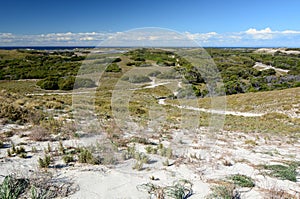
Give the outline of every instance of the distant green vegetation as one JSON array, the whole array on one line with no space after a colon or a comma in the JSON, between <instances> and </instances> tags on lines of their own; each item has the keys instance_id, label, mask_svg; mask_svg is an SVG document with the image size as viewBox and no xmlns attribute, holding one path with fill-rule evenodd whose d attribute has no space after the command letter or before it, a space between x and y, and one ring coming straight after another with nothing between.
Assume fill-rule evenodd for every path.
<instances>
[{"instance_id":1,"label":"distant green vegetation","mask_svg":"<svg viewBox=\"0 0 300 199\"><path fill-rule=\"evenodd\" d=\"M37 85L46 90L59 90L57 89L64 90L71 90L74 88L79 88L83 87L87 88L94 87L96 86L94 82L90 79L84 78L75 78L74 76L62 77L53 77L51 76L37 82Z\"/></svg>"},{"instance_id":2,"label":"distant green vegetation","mask_svg":"<svg viewBox=\"0 0 300 199\"><path fill-rule=\"evenodd\" d=\"M225 91L227 95L240 93L275 90L297 87L300 87L300 55L288 54L282 53L278 51L272 54L257 52L253 49L238 49L206 48L207 52L210 54L222 76ZM78 56L74 51L56 51L52 52L32 50L18 50L6 51L2 50L0 53L0 80L37 79L43 79L36 84L44 89L54 90L58 89L65 90L70 90L77 87L91 87L96 85L90 80L80 80L76 81L78 85L74 85L77 73L85 56ZM205 79L198 69L186 60L175 53L171 50L153 49L142 48L126 52L121 58L109 57L105 57L101 56L101 59L87 59L94 62L90 70L97 70L97 66L108 60L109 64L105 71L112 76L116 73L122 75L130 67L147 67L152 66L171 69L164 72L160 69L142 77L136 76L131 78L126 76L127 80L133 83L140 83L150 81L149 77L156 77L160 79L167 79L184 78L184 82L189 83L193 85L193 90L197 96L203 97L205 93L208 93L205 86ZM273 69L258 70L253 67L257 61L281 69L290 70L286 73L280 73ZM181 94L186 91L181 90Z\"/></svg>"},{"instance_id":3,"label":"distant green vegetation","mask_svg":"<svg viewBox=\"0 0 300 199\"><path fill-rule=\"evenodd\" d=\"M56 76L60 77L72 75L77 75L77 72L81 64L81 62L85 57L81 56L77 56L74 52L60 52L48 53L45 51L25 51L11 52L10 56L6 56L6 51L0 51L0 80L7 80L30 79L39 79L46 78L50 76ZM22 54L26 55L21 57Z\"/></svg>"}]
</instances>

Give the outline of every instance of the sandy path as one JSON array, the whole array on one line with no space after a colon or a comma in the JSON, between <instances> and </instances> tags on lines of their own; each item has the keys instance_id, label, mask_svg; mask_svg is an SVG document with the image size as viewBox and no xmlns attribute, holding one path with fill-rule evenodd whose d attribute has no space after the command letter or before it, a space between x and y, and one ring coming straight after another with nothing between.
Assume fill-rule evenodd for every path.
<instances>
[{"instance_id":1,"label":"sandy path","mask_svg":"<svg viewBox=\"0 0 300 199\"><path fill-rule=\"evenodd\" d=\"M182 109L198 111L208 113L218 114L227 115L241 116L248 117L259 117L265 114L262 113L258 113L244 112L233 111L219 110L210 109L198 108L190 106L184 106L180 105L168 104L165 102L165 99L159 99L158 103L162 105L172 105L170 106L176 107Z\"/></svg>"},{"instance_id":2,"label":"sandy path","mask_svg":"<svg viewBox=\"0 0 300 199\"><path fill-rule=\"evenodd\" d=\"M260 62L256 62L254 66L252 67L254 68L261 71L269 69L273 69L278 72L281 73L287 73L290 71L288 70L282 69L274 67L270 65L267 65Z\"/></svg>"}]
</instances>

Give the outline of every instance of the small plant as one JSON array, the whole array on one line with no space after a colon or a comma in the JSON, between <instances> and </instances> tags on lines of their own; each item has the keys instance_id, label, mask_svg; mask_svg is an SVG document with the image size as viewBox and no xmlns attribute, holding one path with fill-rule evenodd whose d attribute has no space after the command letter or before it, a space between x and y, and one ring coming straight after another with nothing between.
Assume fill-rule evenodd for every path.
<instances>
[{"instance_id":1,"label":"small plant","mask_svg":"<svg viewBox=\"0 0 300 199\"><path fill-rule=\"evenodd\" d=\"M19 156L21 158L27 158L27 153L20 153Z\"/></svg>"},{"instance_id":2,"label":"small plant","mask_svg":"<svg viewBox=\"0 0 300 199\"><path fill-rule=\"evenodd\" d=\"M245 144L249 145L254 146L258 145L255 140L247 140L246 139Z\"/></svg>"},{"instance_id":3,"label":"small plant","mask_svg":"<svg viewBox=\"0 0 300 199\"><path fill-rule=\"evenodd\" d=\"M0 148L3 148L4 144L0 139Z\"/></svg>"},{"instance_id":4,"label":"small plant","mask_svg":"<svg viewBox=\"0 0 300 199\"><path fill-rule=\"evenodd\" d=\"M141 171L143 168L143 162L138 161L137 160L135 164L132 168L132 169L136 169L137 171Z\"/></svg>"},{"instance_id":5,"label":"small plant","mask_svg":"<svg viewBox=\"0 0 300 199\"><path fill-rule=\"evenodd\" d=\"M238 174L236 175L230 176L229 179L232 180L235 185L242 187L254 187L255 185L255 184L251 178L247 176Z\"/></svg>"},{"instance_id":6,"label":"small plant","mask_svg":"<svg viewBox=\"0 0 300 199\"><path fill-rule=\"evenodd\" d=\"M240 193L236 190L234 185L227 183L221 185L217 185L213 187L212 188L212 193L207 196L207 199L213 199L217 198L224 199L240 199Z\"/></svg>"},{"instance_id":7,"label":"small plant","mask_svg":"<svg viewBox=\"0 0 300 199\"><path fill-rule=\"evenodd\" d=\"M80 154L78 155L78 159L80 163L96 164L100 164L99 163L95 157L93 155L90 150L89 150L85 148L81 148L80 150Z\"/></svg>"},{"instance_id":8,"label":"small plant","mask_svg":"<svg viewBox=\"0 0 300 199\"><path fill-rule=\"evenodd\" d=\"M15 150L15 154L17 154L17 155L22 153L26 153L26 151L24 147L22 146L18 147L16 147Z\"/></svg>"},{"instance_id":9,"label":"small plant","mask_svg":"<svg viewBox=\"0 0 300 199\"><path fill-rule=\"evenodd\" d=\"M147 192L150 194L150 198L165 199L163 198L180 199L186 199L190 197L193 193L192 187L192 183L187 180L180 180L178 181L174 181L172 186L169 186L163 187L150 183L139 185L137 187L138 190Z\"/></svg>"},{"instance_id":10,"label":"small plant","mask_svg":"<svg viewBox=\"0 0 300 199\"><path fill-rule=\"evenodd\" d=\"M59 141L59 151L61 154L65 154L65 151L62 141Z\"/></svg>"},{"instance_id":11,"label":"small plant","mask_svg":"<svg viewBox=\"0 0 300 199\"><path fill-rule=\"evenodd\" d=\"M47 146L47 152L50 153L51 153L52 149L50 145L50 143L48 143Z\"/></svg>"},{"instance_id":12,"label":"small plant","mask_svg":"<svg viewBox=\"0 0 300 199\"><path fill-rule=\"evenodd\" d=\"M263 165L263 168L267 170L268 170L267 174L274 177L284 180L287 180L295 182L297 181L297 170L296 172L298 165L299 167L299 163L293 162L294 163L289 163L287 166L283 165L275 164L277 165Z\"/></svg>"},{"instance_id":13,"label":"small plant","mask_svg":"<svg viewBox=\"0 0 300 199\"><path fill-rule=\"evenodd\" d=\"M14 143L12 143L12 151L11 149L12 154L16 153L16 148Z\"/></svg>"},{"instance_id":14,"label":"small plant","mask_svg":"<svg viewBox=\"0 0 300 199\"><path fill-rule=\"evenodd\" d=\"M151 147L152 146L147 146L145 149L148 154L157 154L157 148Z\"/></svg>"},{"instance_id":15,"label":"small plant","mask_svg":"<svg viewBox=\"0 0 300 199\"><path fill-rule=\"evenodd\" d=\"M167 158L166 161L163 162L163 166L170 166L169 161Z\"/></svg>"},{"instance_id":16,"label":"small plant","mask_svg":"<svg viewBox=\"0 0 300 199\"><path fill-rule=\"evenodd\" d=\"M29 183L30 182L26 179L19 179L13 176L13 175L9 175L5 177L1 185L0 186L0 198L3 199L17 199L26 189Z\"/></svg>"},{"instance_id":17,"label":"small plant","mask_svg":"<svg viewBox=\"0 0 300 199\"><path fill-rule=\"evenodd\" d=\"M173 155L173 152L171 148L167 148L163 147L164 148L160 149L160 155L171 159Z\"/></svg>"},{"instance_id":18,"label":"small plant","mask_svg":"<svg viewBox=\"0 0 300 199\"><path fill-rule=\"evenodd\" d=\"M45 155L43 159L41 158L38 159L38 163L40 168L48 168L51 162L51 157L49 155Z\"/></svg>"},{"instance_id":19,"label":"small plant","mask_svg":"<svg viewBox=\"0 0 300 199\"><path fill-rule=\"evenodd\" d=\"M7 153L8 157L12 157L12 154L10 149L7 149Z\"/></svg>"},{"instance_id":20,"label":"small plant","mask_svg":"<svg viewBox=\"0 0 300 199\"><path fill-rule=\"evenodd\" d=\"M71 162L74 162L74 158L73 155L67 155L63 156L63 161L67 164Z\"/></svg>"},{"instance_id":21,"label":"small plant","mask_svg":"<svg viewBox=\"0 0 300 199\"><path fill-rule=\"evenodd\" d=\"M224 160L223 163L224 166L232 166L233 164L228 160Z\"/></svg>"},{"instance_id":22,"label":"small plant","mask_svg":"<svg viewBox=\"0 0 300 199\"><path fill-rule=\"evenodd\" d=\"M34 146L32 146L31 151L33 153L37 153L37 148Z\"/></svg>"}]
</instances>

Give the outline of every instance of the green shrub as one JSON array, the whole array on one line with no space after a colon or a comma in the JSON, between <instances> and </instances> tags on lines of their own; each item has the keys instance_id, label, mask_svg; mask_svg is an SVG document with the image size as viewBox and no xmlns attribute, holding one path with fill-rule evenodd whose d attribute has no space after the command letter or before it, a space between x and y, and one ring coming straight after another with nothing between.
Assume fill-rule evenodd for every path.
<instances>
[{"instance_id":1,"label":"green shrub","mask_svg":"<svg viewBox=\"0 0 300 199\"><path fill-rule=\"evenodd\" d=\"M19 156L21 158L27 158L27 153L20 153Z\"/></svg>"},{"instance_id":2,"label":"green shrub","mask_svg":"<svg viewBox=\"0 0 300 199\"><path fill-rule=\"evenodd\" d=\"M65 154L65 149L63 145L62 141L59 141L59 151L61 154Z\"/></svg>"},{"instance_id":3,"label":"green shrub","mask_svg":"<svg viewBox=\"0 0 300 199\"><path fill-rule=\"evenodd\" d=\"M40 158L38 159L38 163L40 168L48 168L51 162L51 158L50 155L45 155L44 158Z\"/></svg>"},{"instance_id":4,"label":"green shrub","mask_svg":"<svg viewBox=\"0 0 300 199\"><path fill-rule=\"evenodd\" d=\"M161 74L161 72L157 70L155 71L153 71L148 74L148 76L153 77L155 77Z\"/></svg>"},{"instance_id":5,"label":"green shrub","mask_svg":"<svg viewBox=\"0 0 300 199\"><path fill-rule=\"evenodd\" d=\"M8 157L12 157L12 153L10 149L7 149L7 153Z\"/></svg>"},{"instance_id":6,"label":"green shrub","mask_svg":"<svg viewBox=\"0 0 300 199\"><path fill-rule=\"evenodd\" d=\"M65 78L60 78L58 82L59 89L62 90L72 90L74 86L75 81L75 77L74 76L70 76Z\"/></svg>"},{"instance_id":7,"label":"green shrub","mask_svg":"<svg viewBox=\"0 0 300 199\"><path fill-rule=\"evenodd\" d=\"M0 148L3 148L4 144L3 141L0 140Z\"/></svg>"},{"instance_id":8,"label":"green shrub","mask_svg":"<svg viewBox=\"0 0 300 199\"><path fill-rule=\"evenodd\" d=\"M137 169L135 170L141 171L143 168L143 162L138 161L137 160L135 164L132 168L133 169Z\"/></svg>"},{"instance_id":9,"label":"green shrub","mask_svg":"<svg viewBox=\"0 0 300 199\"><path fill-rule=\"evenodd\" d=\"M81 78L77 77L74 85L74 88L91 88L96 86L95 82L92 80L88 78Z\"/></svg>"},{"instance_id":10,"label":"green shrub","mask_svg":"<svg viewBox=\"0 0 300 199\"><path fill-rule=\"evenodd\" d=\"M17 154L26 153L26 151L24 147L22 146L18 147L16 147L15 153Z\"/></svg>"},{"instance_id":11,"label":"green shrub","mask_svg":"<svg viewBox=\"0 0 300 199\"><path fill-rule=\"evenodd\" d=\"M63 161L67 164L71 162L74 162L74 158L73 155L67 155L63 156Z\"/></svg>"},{"instance_id":12,"label":"green shrub","mask_svg":"<svg viewBox=\"0 0 300 199\"><path fill-rule=\"evenodd\" d=\"M174 181L173 184L174 185L162 187L157 185L152 184L154 183L149 183L136 186L138 190L146 192L151 195L150 196L152 199L153 195L155 198L163 198L182 199L186 199L190 197L193 193L192 187L193 185L190 181L186 180L183 179L183 180Z\"/></svg>"},{"instance_id":13,"label":"green shrub","mask_svg":"<svg viewBox=\"0 0 300 199\"><path fill-rule=\"evenodd\" d=\"M149 77L142 75L134 75L128 78L130 79L128 81L131 83L138 83L151 82L151 79Z\"/></svg>"},{"instance_id":14,"label":"green shrub","mask_svg":"<svg viewBox=\"0 0 300 199\"><path fill-rule=\"evenodd\" d=\"M236 175L230 176L229 179L232 180L235 185L242 187L254 187L255 185L255 184L251 178L247 176L238 174Z\"/></svg>"},{"instance_id":15,"label":"green shrub","mask_svg":"<svg viewBox=\"0 0 300 199\"><path fill-rule=\"evenodd\" d=\"M219 185L212 187L212 193L206 198L209 199L214 199L218 198L223 199L240 199L240 193L236 191L234 185L230 184L222 184L224 185Z\"/></svg>"},{"instance_id":16,"label":"green shrub","mask_svg":"<svg viewBox=\"0 0 300 199\"><path fill-rule=\"evenodd\" d=\"M113 60L112 63L122 62L121 61L123 60L121 58L117 58Z\"/></svg>"},{"instance_id":17,"label":"green shrub","mask_svg":"<svg viewBox=\"0 0 300 199\"><path fill-rule=\"evenodd\" d=\"M297 167L300 165L297 163L291 163L286 166L284 165L275 164L277 165L263 165L263 168L269 171L268 173L269 175L283 180L287 180L295 182L297 181Z\"/></svg>"},{"instance_id":18,"label":"green shrub","mask_svg":"<svg viewBox=\"0 0 300 199\"><path fill-rule=\"evenodd\" d=\"M37 85L41 87L42 89L49 90L58 90L59 88L58 81L59 83L59 78L57 77L48 77L44 79L37 82Z\"/></svg>"},{"instance_id":19,"label":"green shrub","mask_svg":"<svg viewBox=\"0 0 300 199\"><path fill-rule=\"evenodd\" d=\"M21 178L19 178L19 179L11 175L9 175L5 177L1 185L0 186L0 198L3 199L17 199L26 189L29 184L29 180Z\"/></svg>"},{"instance_id":20,"label":"green shrub","mask_svg":"<svg viewBox=\"0 0 300 199\"><path fill-rule=\"evenodd\" d=\"M90 150L83 148L80 149L80 154L78 156L78 161L81 163L95 164L99 164L99 162L93 155Z\"/></svg>"},{"instance_id":21,"label":"green shrub","mask_svg":"<svg viewBox=\"0 0 300 199\"><path fill-rule=\"evenodd\" d=\"M119 64L113 63L109 65L108 65L106 69L104 70L107 72L120 72L122 69L117 65Z\"/></svg>"}]
</instances>

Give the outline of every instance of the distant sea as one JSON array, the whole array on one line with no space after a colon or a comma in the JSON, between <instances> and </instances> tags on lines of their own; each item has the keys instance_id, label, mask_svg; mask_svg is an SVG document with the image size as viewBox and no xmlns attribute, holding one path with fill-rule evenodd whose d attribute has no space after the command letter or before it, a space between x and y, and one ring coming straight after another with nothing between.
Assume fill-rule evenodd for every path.
<instances>
[{"instance_id":1,"label":"distant sea","mask_svg":"<svg viewBox=\"0 0 300 199\"><path fill-rule=\"evenodd\" d=\"M21 49L40 50L72 50L80 48L82 49L87 48L94 48L94 46L0 46L0 49L9 50Z\"/></svg>"},{"instance_id":2,"label":"distant sea","mask_svg":"<svg viewBox=\"0 0 300 199\"><path fill-rule=\"evenodd\" d=\"M0 46L0 49L9 50L21 49L36 50L72 50L77 49L96 48L130 48L130 46L125 47L125 46L104 46L98 47L100 46L94 47L96 46ZM203 48L211 48L236 49L249 49L266 48L271 48L269 47L217 47L203 46ZM172 48L187 48L185 47L169 47ZM197 47L190 47L193 48L199 48Z\"/></svg>"}]
</instances>

